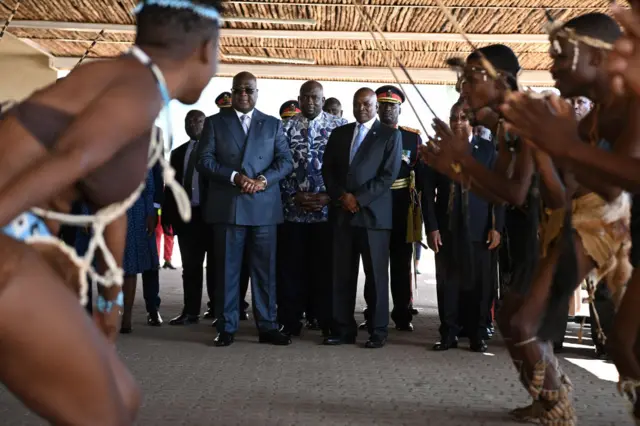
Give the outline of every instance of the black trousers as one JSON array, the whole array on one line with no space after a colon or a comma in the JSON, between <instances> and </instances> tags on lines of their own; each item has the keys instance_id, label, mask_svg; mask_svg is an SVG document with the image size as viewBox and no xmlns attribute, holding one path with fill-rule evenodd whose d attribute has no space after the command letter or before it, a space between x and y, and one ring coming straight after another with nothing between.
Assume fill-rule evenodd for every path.
<instances>
[{"instance_id":1,"label":"black trousers","mask_svg":"<svg viewBox=\"0 0 640 426\"><path fill-rule=\"evenodd\" d=\"M406 242L406 221L403 229L396 227L391 231L389 255L390 271L390 286L393 303L393 308L391 314L392 320L398 325L407 325L413 320L413 316L411 312L412 290L411 266L413 255L413 244ZM369 313L370 297L372 293L369 288L371 280L367 277L365 284L364 296L367 307L364 312L365 319L369 322Z\"/></svg>"},{"instance_id":2,"label":"black trousers","mask_svg":"<svg viewBox=\"0 0 640 426\"><path fill-rule=\"evenodd\" d=\"M332 334L345 338L357 336L357 326L354 316L357 292L357 286L360 256L362 258L365 274L370 283L367 298L369 302L368 308L369 312L368 330L371 337L376 338L386 338L388 333L389 313L389 276L388 269L390 230L379 230L353 227L346 223L337 222L333 224L333 278L332 282L333 292L333 309Z\"/></svg>"},{"instance_id":3,"label":"black trousers","mask_svg":"<svg viewBox=\"0 0 640 426\"><path fill-rule=\"evenodd\" d=\"M178 236L178 243L183 264L183 293L184 301L183 314L196 316L200 314L203 288L203 264L207 253L206 283L208 296L210 302L215 300L215 286L213 252L213 235L212 228L203 222L199 209L194 207L191 222L184 225Z\"/></svg>"},{"instance_id":4,"label":"black trousers","mask_svg":"<svg viewBox=\"0 0 640 426\"><path fill-rule=\"evenodd\" d=\"M299 326L302 313L307 311L308 315L318 320L321 326L325 329L330 327L331 313L331 229L329 223L302 223L286 222L279 226L278 239L278 317L281 324L291 329L295 329Z\"/></svg>"},{"instance_id":5,"label":"black trousers","mask_svg":"<svg viewBox=\"0 0 640 426\"><path fill-rule=\"evenodd\" d=\"M465 329L470 339L481 339L487 326L487 318L492 288L492 253L488 249L485 242L473 242L474 277L468 282L463 282L463 277L455 258L449 250L439 252L436 256L436 280L439 318L441 323L439 330L443 341L452 341L459 333L461 328Z\"/></svg>"}]
</instances>

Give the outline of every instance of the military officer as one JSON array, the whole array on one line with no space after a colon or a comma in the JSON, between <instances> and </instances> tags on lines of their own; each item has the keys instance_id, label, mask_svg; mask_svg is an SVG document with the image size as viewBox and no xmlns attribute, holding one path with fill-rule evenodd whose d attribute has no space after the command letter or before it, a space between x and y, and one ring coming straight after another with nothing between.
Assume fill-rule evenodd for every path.
<instances>
[{"instance_id":1,"label":"military officer","mask_svg":"<svg viewBox=\"0 0 640 426\"><path fill-rule=\"evenodd\" d=\"M411 265L415 264L413 243L422 241L423 217L426 224L435 224L434 207L434 200L427 197L423 188L433 176L433 171L417 159L418 148L422 143L419 130L397 125L401 111L401 105L405 100L405 94L393 85L385 85L376 90L379 120L385 125L400 129L402 136L403 160L398 177L392 186L393 202L393 226L390 244L390 285L393 302L391 317L398 331L413 331L412 286L412 270ZM366 328L369 311L365 309L365 321L359 328ZM369 300L368 293L369 286L365 282L365 300ZM428 228L426 232L439 232L435 229Z\"/></svg>"},{"instance_id":2,"label":"military officer","mask_svg":"<svg viewBox=\"0 0 640 426\"><path fill-rule=\"evenodd\" d=\"M298 101L296 100L289 100L281 105L279 112L282 121L285 121L301 112Z\"/></svg>"}]
</instances>

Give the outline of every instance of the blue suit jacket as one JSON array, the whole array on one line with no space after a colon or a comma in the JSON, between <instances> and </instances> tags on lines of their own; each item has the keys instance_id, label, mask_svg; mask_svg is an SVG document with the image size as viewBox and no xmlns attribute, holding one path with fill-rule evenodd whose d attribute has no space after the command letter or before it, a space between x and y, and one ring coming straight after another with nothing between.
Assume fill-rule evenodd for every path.
<instances>
[{"instance_id":1,"label":"blue suit jacket","mask_svg":"<svg viewBox=\"0 0 640 426\"><path fill-rule=\"evenodd\" d=\"M197 169L202 177L207 179L207 202L203 207L203 217L206 223L251 226L275 225L284 221L279 182L293 170L293 163L289 147L279 119L254 110L248 135L244 133L242 126L234 109L228 108L206 119L202 136L198 144L198 152ZM244 174L250 178L256 178L262 174L267 180L268 186L264 191L253 194L243 194L231 181L231 176L234 171Z\"/></svg>"}]
</instances>

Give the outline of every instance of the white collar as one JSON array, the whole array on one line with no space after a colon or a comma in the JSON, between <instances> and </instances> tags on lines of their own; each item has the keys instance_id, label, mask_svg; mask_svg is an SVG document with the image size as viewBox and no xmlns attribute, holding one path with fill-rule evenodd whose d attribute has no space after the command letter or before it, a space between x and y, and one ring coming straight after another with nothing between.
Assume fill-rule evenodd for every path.
<instances>
[{"instance_id":1,"label":"white collar","mask_svg":"<svg viewBox=\"0 0 640 426\"><path fill-rule=\"evenodd\" d=\"M374 117L374 118L367 122L363 123L356 122L356 128L361 124L365 125L363 126L368 130L370 130L377 119L377 117Z\"/></svg>"},{"instance_id":2,"label":"white collar","mask_svg":"<svg viewBox=\"0 0 640 426\"><path fill-rule=\"evenodd\" d=\"M246 113L243 113L239 111L234 109L239 119L244 115L248 116L251 121L252 117L252 116L255 110L256 109L253 109L250 111Z\"/></svg>"}]
</instances>

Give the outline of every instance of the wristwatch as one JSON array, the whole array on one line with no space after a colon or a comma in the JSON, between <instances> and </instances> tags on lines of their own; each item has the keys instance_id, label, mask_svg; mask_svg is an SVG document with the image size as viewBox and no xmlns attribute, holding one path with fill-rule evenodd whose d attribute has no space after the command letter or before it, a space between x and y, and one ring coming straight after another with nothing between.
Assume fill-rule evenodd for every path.
<instances>
[{"instance_id":1,"label":"wristwatch","mask_svg":"<svg viewBox=\"0 0 640 426\"><path fill-rule=\"evenodd\" d=\"M261 175L257 177L258 180L264 183L265 187L267 186L268 182L265 176L263 175Z\"/></svg>"}]
</instances>

